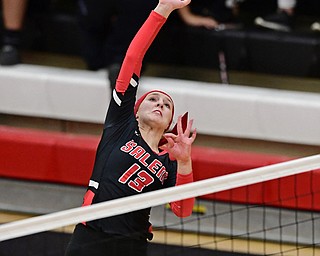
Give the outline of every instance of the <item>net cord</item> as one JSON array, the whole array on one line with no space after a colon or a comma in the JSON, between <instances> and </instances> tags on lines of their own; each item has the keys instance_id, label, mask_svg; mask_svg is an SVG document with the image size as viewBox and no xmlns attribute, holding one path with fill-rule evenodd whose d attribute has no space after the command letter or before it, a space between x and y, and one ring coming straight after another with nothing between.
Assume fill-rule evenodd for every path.
<instances>
[{"instance_id":1,"label":"net cord","mask_svg":"<svg viewBox=\"0 0 320 256\"><path fill-rule=\"evenodd\" d=\"M262 182L315 170L320 168L320 154L266 166L208 179L178 186L155 191L126 197L84 207L80 207L30 218L0 225L0 241L3 241L27 235L33 234L83 222L117 215L145 208L161 205L166 203L213 193Z\"/></svg>"}]
</instances>

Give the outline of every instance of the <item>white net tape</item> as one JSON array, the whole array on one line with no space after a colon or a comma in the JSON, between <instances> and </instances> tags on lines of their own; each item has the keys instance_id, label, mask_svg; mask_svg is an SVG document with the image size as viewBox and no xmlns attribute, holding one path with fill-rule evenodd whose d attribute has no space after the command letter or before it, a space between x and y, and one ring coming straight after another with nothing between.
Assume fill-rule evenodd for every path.
<instances>
[{"instance_id":1,"label":"white net tape","mask_svg":"<svg viewBox=\"0 0 320 256\"><path fill-rule=\"evenodd\" d=\"M161 205L170 202L213 193L279 178L306 172L320 168L320 155L316 155L285 162L253 169L223 176L218 177L195 182L179 186L114 200L89 206L76 208L13 222L0 225L0 241L6 240L45 231L51 230L78 223L117 215L149 207Z\"/></svg>"}]
</instances>

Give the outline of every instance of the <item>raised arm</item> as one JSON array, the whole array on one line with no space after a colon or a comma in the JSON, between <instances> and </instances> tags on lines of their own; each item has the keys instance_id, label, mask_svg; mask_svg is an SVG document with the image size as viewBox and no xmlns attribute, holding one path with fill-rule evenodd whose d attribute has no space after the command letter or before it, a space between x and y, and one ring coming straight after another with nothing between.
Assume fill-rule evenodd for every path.
<instances>
[{"instance_id":1,"label":"raised arm","mask_svg":"<svg viewBox=\"0 0 320 256\"><path fill-rule=\"evenodd\" d=\"M180 9L188 5L191 1L192 0L159 0L159 2L157 6L154 10L156 12L163 16L163 17L168 18L172 11L173 11L176 9Z\"/></svg>"},{"instance_id":2,"label":"raised arm","mask_svg":"<svg viewBox=\"0 0 320 256\"><path fill-rule=\"evenodd\" d=\"M159 0L159 2L155 9L152 11L149 17L140 29L132 41L128 49L119 74L116 84L116 91L123 93L127 90L128 87L133 74L140 76L141 67L144 56L148 49L172 11L176 9L182 8L190 3L191 0Z\"/></svg>"}]
</instances>

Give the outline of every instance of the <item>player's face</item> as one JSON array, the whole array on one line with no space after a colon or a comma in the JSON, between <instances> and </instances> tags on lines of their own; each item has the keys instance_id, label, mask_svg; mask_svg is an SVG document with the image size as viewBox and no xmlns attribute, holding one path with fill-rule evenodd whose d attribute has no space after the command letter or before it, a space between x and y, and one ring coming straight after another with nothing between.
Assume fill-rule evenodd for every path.
<instances>
[{"instance_id":1,"label":"player's face","mask_svg":"<svg viewBox=\"0 0 320 256\"><path fill-rule=\"evenodd\" d=\"M141 104L138 111L138 115L140 120L148 120L156 123L165 129L168 127L172 118L173 104L172 100L166 95L159 92L153 92L149 94L148 94Z\"/></svg>"}]
</instances>

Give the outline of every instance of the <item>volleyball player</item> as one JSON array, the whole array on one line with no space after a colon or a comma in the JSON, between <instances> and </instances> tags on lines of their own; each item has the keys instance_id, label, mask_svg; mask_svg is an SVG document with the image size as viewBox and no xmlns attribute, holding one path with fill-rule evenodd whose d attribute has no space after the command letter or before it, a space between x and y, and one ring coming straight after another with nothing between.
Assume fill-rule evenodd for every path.
<instances>
[{"instance_id":1,"label":"volleyball player","mask_svg":"<svg viewBox=\"0 0 320 256\"><path fill-rule=\"evenodd\" d=\"M172 11L182 8L189 4L191 0L159 0L158 4L142 26L129 46L127 53L122 65L108 110L101 139L97 149L94 167L87 191L84 197L84 206L123 197L147 192L191 182L193 181L191 156L191 146L196 136L196 130L192 131L192 120L188 121L184 131L181 117L178 118L177 127L177 134L167 132L172 122L174 111L174 104L171 96L160 90L154 90L145 94L135 102L141 67L144 55L159 31ZM113 255L138 256L147 255L147 241L152 239L151 223L149 222L150 208L140 210L106 218L78 224L75 229L70 242L66 251L66 256L77 255ZM194 198L171 203L171 209L179 217L189 216L192 212ZM166 143L162 145L163 138Z\"/></svg>"}]
</instances>

